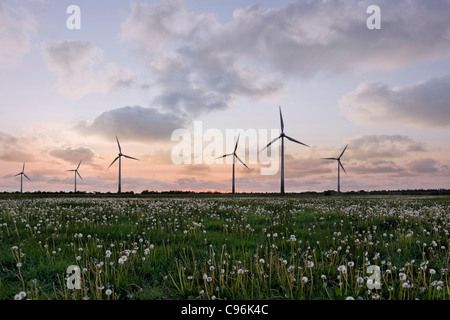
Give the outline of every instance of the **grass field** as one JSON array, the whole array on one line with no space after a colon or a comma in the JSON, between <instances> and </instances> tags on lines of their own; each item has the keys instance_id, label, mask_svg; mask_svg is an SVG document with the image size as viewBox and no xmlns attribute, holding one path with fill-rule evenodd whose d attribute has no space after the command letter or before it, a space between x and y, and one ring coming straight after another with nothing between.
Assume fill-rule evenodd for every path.
<instances>
[{"instance_id":1,"label":"grass field","mask_svg":"<svg viewBox=\"0 0 450 320\"><path fill-rule=\"evenodd\" d=\"M449 300L450 288L448 277L449 253L450 197L373 196L263 197L212 197L84 198L80 197L1 199L0 204L0 299L168 299L351 299L442 299ZM68 266L78 266L80 275L80 289L70 288L75 273L67 273Z\"/></svg>"}]
</instances>

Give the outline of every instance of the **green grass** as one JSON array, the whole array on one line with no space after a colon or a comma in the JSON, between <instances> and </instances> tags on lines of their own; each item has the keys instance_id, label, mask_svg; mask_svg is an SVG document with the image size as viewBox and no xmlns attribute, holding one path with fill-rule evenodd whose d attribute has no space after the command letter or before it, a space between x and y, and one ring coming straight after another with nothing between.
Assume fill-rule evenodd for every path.
<instances>
[{"instance_id":1,"label":"green grass","mask_svg":"<svg viewBox=\"0 0 450 320\"><path fill-rule=\"evenodd\" d=\"M449 299L450 291L448 280L450 208L450 197L375 196L307 197L199 197L100 198L90 197L16 198L0 200L0 299L14 299L19 292L25 292L28 299L336 299L354 298L375 299ZM81 289L68 289L65 271L72 264L81 268ZM380 267L381 289L369 290L367 268L372 264Z\"/></svg>"}]
</instances>

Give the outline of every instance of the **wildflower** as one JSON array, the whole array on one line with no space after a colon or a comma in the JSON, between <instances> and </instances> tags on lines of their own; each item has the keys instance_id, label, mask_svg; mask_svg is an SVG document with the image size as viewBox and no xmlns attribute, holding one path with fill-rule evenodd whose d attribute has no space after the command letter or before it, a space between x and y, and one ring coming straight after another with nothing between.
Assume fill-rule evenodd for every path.
<instances>
[{"instance_id":1,"label":"wildflower","mask_svg":"<svg viewBox=\"0 0 450 320\"><path fill-rule=\"evenodd\" d=\"M106 295L108 296L112 294L112 291L109 289L108 288L105 292Z\"/></svg>"},{"instance_id":2,"label":"wildflower","mask_svg":"<svg viewBox=\"0 0 450 320\"><path fill-rule=\"evenodd\" d=\"M342 266L339 266L337 270L340 272L343 272L341 273L346 274L347 270L345 265L340 265Z\"/></svg>"},{"instance_id":3,"label":"wildflower","mask_svg":"<svg viewBox=\"0 0 450 320\"><path fill-rule=\"evenodd\" d=\"M264 264L265 262L265 260L264 259L260 259L259 262L260 264Z\"/></svg>"},{"instance_id":4,"label":"wildflower","mask_svg":"<svg viewBox=\"0 0 450 320\"><path fill-rule=\"evenodd\" d=\"M20 262L16 264L17 269L18 268L22 267L22 262L21 264Z\"/></svg>"},{"instance_id":5,"label":"wildflower","mask_svg":"<svg viewBox=\"0 0 450 320\"><path fill-rule=\"evenodd\" d=\"M308 281L308 279L305 275L304 278L303 276L301 280L303 284L306 284Z\"/></svg>"},{"instance_id":6,"label":"wildflower","mask_svg":"<svg viewBox=\"0 0 450 320\"><path fill-rule=\"evenodd\" d=\"M348 297L347 296L345 300L355 300L353 297L349 296Z\"/></svg>"},{"instance_id":7,"label":"wildflower","mask_svg":"<svg viewBox=\"0 0 450 320\"><path fill-rule=\"evenodd\" d=\"M350 267L354 267L354 263L355 262L351 261L349 262L348 263L349 268Z\"/></svg>"},{"instance_id":8,"label":"wildflower","mask_svg":"<svg viewBox=\"0 0 450 320\"><path fill-rule=\"evenodd\" d=\"M243 274L244 272L244 270L242 269L238 269L238 274Z\"/></svg>"},{"instance_id":9,"label":"wildflower","mask_svg":"<svg viewBox=\"0 0 450 320\"><path fill-rule=\"evenodd\" d=\"M430 274L434 275L436 272L434 269L431 269L429 270Z\"/></svg>"},{"instance_id":10,"label":"wildflower","mask_svg":"<svg viewBox=\"0 0 450 320\"><path fill-rule=\"evenodd\" d=\"M401 281L405 281L406 279L406 274L402 273L399 273L399 277Z\"/></svg>"},{"instance_id":11,"label":"wildflower","mask_svg":"<svg viewBox=\"0 0 450 320\"><path fill-rule=\"evenodd\" d=\"M310 261L308 261L307 264L309 268L315 267L314 266L314 262Z\"/></svg>"}]
</instances>

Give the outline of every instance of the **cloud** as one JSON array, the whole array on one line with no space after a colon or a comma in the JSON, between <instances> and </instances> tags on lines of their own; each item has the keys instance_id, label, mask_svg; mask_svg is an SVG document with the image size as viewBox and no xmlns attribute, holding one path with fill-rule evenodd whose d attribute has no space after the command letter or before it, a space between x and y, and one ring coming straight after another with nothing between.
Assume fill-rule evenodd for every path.
<instances>
[{"instance_id":1,"label":"cloud","mask_svg":"<svg viewBox=\"0 0 450 320\"><path fill-rule=\"evenodd\" d=\"M49 153L52 157L63 160L72 164L75 166L79 164L80 159L84 165L85 163L95 169L98 169L102 167L95 163L95 160L99 158L92 149L84 147L79 147L75 148L71 147L67 147L62 149L52 149Z\"/></svg>"},{"instance_id":2,"label":"cloud","mask_svg":"<svg viewBox=\"0 0 450 320\"><path fill-rule=\"evenodd\" d=\"M219 36L215 38L217 47L227 51L234 50L247 58L268 63L273 70L296 77L307 77L315 75L319 72L343 72L359 70L380 71L391 71L421 61L448 56L450 48L449 31L450 22L447 17L450 13L450 1L430 2L426 0L396 1L383 0L357 1L338 0L320 1L310 1L304 0L289 4L281 8L262 11L260 6L253 6L246 9L237 9L234 13L234 19L223 27ZM366 27L367 7L374 4L380 5L382 13L382 30L370 30Z\"/></svg>"},{"instance_id":3,"label":"cloud","mask_svg":"<svg viewBox=\"0 0 450 320\"><path fill-rule=\"evenodd\" d=\"M450 52L450 0L431 2L427 0L390 1L386 0L349 1L345 0L313 1L301 0L283 7L265 10L259 5L234 10L232 21L221 23L214 14L190 12L182 0L164 0L152 5L140 2L131 2L129 15L122 22L120 36L121 41L136 43L138 50L142 54L160 92L154 99L153 104L194 115L212 110L228 108L240 97L260 101L278 96L283 91L286 79L303 79L329 73L374 71L381 72L392 71L415 63L447 57ZM366 8L375 3L382 8L382 30L369 30L366 26Z\"/></svg>"},{"instance_id":4,"label":"cloud","mask_svg":"<svg viewBox=\"0 0 450 320\"><path fill-rule=\"evenodd\" d=\"M409 174L403 163L399 163L394 161L378 160L369 160L365 161L360 161L352 163L349 167L348 173L355 174L362 174L381 175L385 177L388 175L397 177L402 176L408 176Z\"/></svg>"},{"instance_id":5,"label":"cloud","mask_svg":"<svg viewBox=\"0 0 450 320\"><path fill-rule=\"evenodd\" d=\"M407 136L401 135L364 135L348 139L347 142L349 145L344 155L345 158L350 159L362 160L373 159L401 158L406 156L409 153L422 152L426 152L426 146L422 143L416 141Z\"/></svg>"},{"instance_id":6,"label":"cloud","mask_svg":"<svg viewBox=\"0 0 450 320\"><path fill-rule=\"evenodd\" d=\"M0 19L1 23L0 42L0 67L5 68L18 63L24 55L30 51L31 47L31 40L38 24L37 20L27 11L25 9L15 8L4 1L0 0Z\"/></svg>"},{"instance_id":7,"label":"cloud","mask_svg":"<svg viewBox=\"0 0 450 320\"><path fill-rule=\"evenodd\" d=\"M153 104L167 108L174 111L195 115L212 110L228 108L240 96L258 100L268 98L279 92L282 86L280 81L265 78L263 73L240 63L235 53L224 50L219 51L212 46L222 27L215 16L210 14L199 14L188 11L182 2L177 0L166 0L154 5L135 2L131 4L129 15L122 24L120 38L124 41L135 41L148 62L148 66L155 78L157 84L161 87L160 94L153 99Z\"/></svg>"},{"instance_id":8,"label":"cloud","mask_svg":"<svg viewBox=\"0 0 450 320\"><path fill-rule=\"evenodd\" d=\"M57 74L59 88L65 94L73 98L80 98L90 93L105 93L118 86L130 84L132 77L132 72L128 69L120 68L114 64L104 62L102 50L89 42L81 41L47 41L42 44L42 51L48 70Z\"/></svg>"},{"instance_id":9,"label":"cloud","mask_svg":"<svg viewBox=\"0 0 450 320\"><path fill-rule=\"evenodd\" d=\"M450 75L425 81L409 86L390 88L388 86L375 82L363 82L353 91L343 96L339 102L340 108L344 115L355 123L370 126L383 124L392 125L403 125L417 127L446 127L450 126Z\"/></svg>"},{"instance_id":10,"label":"cloud","mask_svg":"<svg viewBox=\"0 0 450 320\"><path fill-rule=\"evenodd\" d=\"M444 174L448 175L450 173L448 165L444 165L437 161L437 160L429 158L423 158L425 159L412 160L408 163L408 167L413 173L422 174Z\"/></svg>"},{"instance_id":11,"label":"cloud","mask_svg":"<svg viewBox=\"0 0 450 320\"><path fill-rule=\"evenodd\" d=\"M117 135L122 138L145 142L149 140L154 140L169 139L174 129L183 128L186 124L186 119L173 113L162 113L156 109L152 108L145 108L138 106L128 106L114 109L104 112L94 119L91 123L85 122L78 123L74 128L83 135L95 135L110 139Z\"/></svg>"},{"instance_id":12,"label":"cloud","mask_svg":"<svg viewBox=\"0 0 450 320\"><path fill-rule=\"evenodd\" d=\"M6 161L14 162L35 161L36 159L33 153L29 151L35 143L36 139L29 137L18 137L8 134L4 133L0 131L0 159Z\"/></svg>"}]
</instances>

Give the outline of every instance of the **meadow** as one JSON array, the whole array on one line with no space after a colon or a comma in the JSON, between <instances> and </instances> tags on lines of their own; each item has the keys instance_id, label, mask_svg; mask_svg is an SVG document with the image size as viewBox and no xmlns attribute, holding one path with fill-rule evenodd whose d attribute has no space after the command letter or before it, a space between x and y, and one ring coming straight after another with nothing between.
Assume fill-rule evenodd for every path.
<instances>
[{"instance_id":1,"label":"meadow","mask_svg":"<svg viewBox=\"0 0 450 320\"><path fill-rule=\"evenodd\" d=\"M345 299L384 300L449 300L450 288L448 277L449 253L450 197L387 196L201 197L108 198L78 197L0 199L0 299L117 300L216 300L254 300L341 300ZM70 287L71 273L67 273L68 266L77 266L80 271L80 289Z\"/></svg>"}]
</instances>

